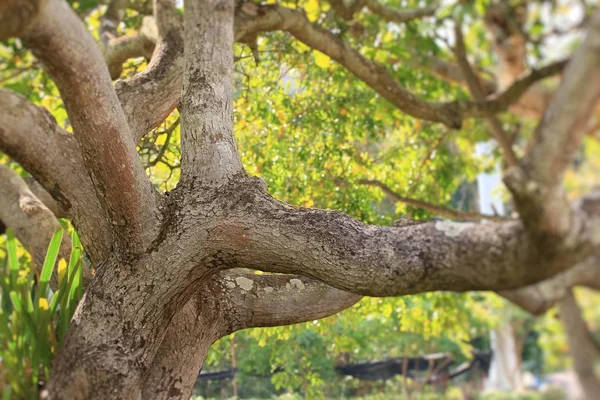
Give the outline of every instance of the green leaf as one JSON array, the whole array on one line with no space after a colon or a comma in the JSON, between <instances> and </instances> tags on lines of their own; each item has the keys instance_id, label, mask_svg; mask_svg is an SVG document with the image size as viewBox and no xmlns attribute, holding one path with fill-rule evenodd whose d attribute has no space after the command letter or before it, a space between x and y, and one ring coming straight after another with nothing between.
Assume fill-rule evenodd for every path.
<instances>
[{"instance_id":1,"label":"green leaf","mask_svg":"<svg viewBox=\"0 0 600 400\"><path fill-rule=\"evenodd\" d=\"M56 261L59 252L63 234L63 231L60 227L54 234L50 242L42 270L40 276L40 280L36 300L38 300L43 297L46 297L46 293ZM37 309L37 303L36 306Z\"/></svg>"}]
</instances>

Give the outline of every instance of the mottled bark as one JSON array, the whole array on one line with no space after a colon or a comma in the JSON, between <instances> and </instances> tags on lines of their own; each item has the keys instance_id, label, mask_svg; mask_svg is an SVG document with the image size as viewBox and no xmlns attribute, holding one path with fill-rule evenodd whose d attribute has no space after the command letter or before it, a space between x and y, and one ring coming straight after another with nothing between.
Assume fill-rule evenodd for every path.
<instances>
[{"instance_id":1,"label":"mottled bark","mask_svg":"<svg viewBox=\"0 0 600 400\"><path fill-rule=\"evenodd\" d=\"M62 1L47 0L21 35L46 66L60 89L75 135L66 134L51 118L19 96L0 90L0 148L25 167L75 221L87 248L91 249L98 270L77 310L69 333L52 371L47 394L52 399L121 398L181 398L188 394L210 344L219 337L245 327L285 324L323 317L353 304L361 295L394 296L437 290L509 290L546 279L598 254L600 243L598 197L570 206L559 183L598 98L598 63L599 13L590 23L589 34L564 71L562 83L540 125L530 153L513 167L507 179L518 206L520 220L477 225L439 220L401 227L367 226L340 212L290 207L270 197L261 179L246 177L233 136L231 93L233 61L234 9L233 0L207 0L186 2L184 46L180 19L170 0L154 1L159 40L148 70L113 87L100 50L75 14ZM385 69L368 60L333 33L311 23L301 12L274 5L250 5L237 11L235 37L239 40L262 31L283 30L316 49L326 53L407 114L457 127L464 118L494 112L488 107L506 107L543 74L523 78L494 99L471 103L430 103L422 101L394 81ZM163 198L152 190L134 148L139 138L168 115L181 99L183 181ZM238 268L259 269L308 277L255 276ZM555 73L554 65L543 73Z\"/></svg>"}]
</instances>

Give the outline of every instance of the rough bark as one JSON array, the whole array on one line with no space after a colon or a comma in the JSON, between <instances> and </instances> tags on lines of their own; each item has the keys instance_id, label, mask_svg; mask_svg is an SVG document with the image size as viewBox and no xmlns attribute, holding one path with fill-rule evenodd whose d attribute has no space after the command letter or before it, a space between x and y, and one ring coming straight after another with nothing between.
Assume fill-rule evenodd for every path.
<instances>
[{"instance_id":1,"label":"rough bark","mask_svg":"<svg viewBox=\"0 0 600 400\"><path fill-rule=\"evenodd\" d=\"M186 3L184 47L179 17L168 0L154 2L160 40L147 71L114 87L100 50L75 14L58 0L45 1L20 35L45 64L60 89L75 135L70 136L45 114L19 96L0 90L0 147L22 164L77 222L77 226L100 265L76 313L63 350L57 357L46 395L54 399L178 397L185 396L211 342L224 334L247 327L298 322L327 315L353 304L359 296L339 292L383 296L402 295L437 290L509 290L545 279L597 254L600 246L598 197L570 207L559 183L598 98L600 13L590 23L589 34L564 71L563 80L540 125L530 153L513 168L507 179L518 206L520 220L476 225L437 220L403 227L367 226L339 212L291 207L268 196L263 181L245 176L233 136L231 95L234 29L234 5L232 0L190 1ZM256 5L237 11L235 38L240 39L262 31L283 30L316 49L323 51L408 114L456 127L468 116L487 115L492 107L509 107L496 98L474 103L426 103L404 89L388 73L331 32L309 22L301 12L274 5ZM172 110L181 97L183 181L164 198L153 192L134 148L138 139ZM250 276L239 267L312 277ZM505 91L517 99L537 77L516 83ZM55 163L66 158L65 167ZM318 294L325 302L314 302Z\"/></svg>"}]
</instances>

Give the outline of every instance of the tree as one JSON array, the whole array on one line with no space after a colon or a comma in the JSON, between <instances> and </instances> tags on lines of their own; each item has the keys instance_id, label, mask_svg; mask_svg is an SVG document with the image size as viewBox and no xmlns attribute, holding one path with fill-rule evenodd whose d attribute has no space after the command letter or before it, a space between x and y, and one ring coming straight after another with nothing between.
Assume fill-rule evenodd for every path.
<instances>
[{"instance_id":1,"label":"tree","mask_svg":"<svg viewBox=\"0 0 600 400\"><path fill-rule=\"evenodd\" d=\"M358 14L396 25L435 14L436 7L405 10L374 1L330 2L331 14L345 30L337 29L312 6L306 13L286 3L262 4L224 0L185 1L183 19L169 0L155 0L153 10L157 35L142 26L139 34L117 37L117 27L127 7L137 7L143 15L145 5L112 0L100 23L102 51L71 6L60 0L10 0L0 5L0 39L19 38L44 66L60 92L73 134L69 133L44 109L11 90L0 89L0 149L32 175L37 183L30 187L4 166L1 192L10 198L0 206L2 223L14 229L37 259L42 238L30 230L46 232L57 227L50 210L73 221L95 273L78 308L46 388L47 398L186 398L211 344L218 338L243 328L288 324L324 317L350 306L362 296L398 296L432 291L511 290L544 280L597 256L599 240L597 196L572 204L566 196L562 182L593 116L600 93L600 13L590 14L585 23L586 37L569 59L526 72L524 49L528 40L536 40L524 30L526 1L512 7L495 1L485 10L502 73L491 83L469 64L460 21L474 13L473 6L459 4L438 13L454 16L456 64L434 59L425 63L433 73L467 86L473 98L424 100L404 87L392 72L355 48L349 35L360 35L361 25L352 21ZM457 130L474 118L484 118L506 162L505 179L519 218L482 224L438 220L387 227L366 225L338 211L294 207L269 196L264 181L245 172L233 133L234 39L254 47L260 33L282 30L318 53L318 63L336 62L403 113L415 119ZM149 183L135 145L177 107L181 115L181 176L176 188L164 194ZM522 155L496 115L507 110L537 115L539 123ZM141 72L113 84L123 62L133 56L148 56L154 46L149 65ZM538 81L560 71L563 77L551 100ZM448 210L415 201L414 205L448 216ZM375 184L387 191L390 187L367 179L357 184ZM287 275L254 275L249 269ZM455 218L480 216L451 214Z\"/></svg>"}]
</instances>

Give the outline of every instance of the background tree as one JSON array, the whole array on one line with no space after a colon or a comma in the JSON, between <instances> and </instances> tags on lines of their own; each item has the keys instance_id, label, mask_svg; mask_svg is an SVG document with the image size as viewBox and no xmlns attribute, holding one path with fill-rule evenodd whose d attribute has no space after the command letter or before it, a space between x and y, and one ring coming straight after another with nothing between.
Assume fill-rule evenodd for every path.
<instances>
[{"instance_id":1,"label":"background tree","mask_svg":"<svg viewBox=\"0 0 600 400\"><path fill-rule=\"evenodd\" d=\"M50 210L70 219L79 233L94 274L77 311L46 388L49 398L186 398L212 342L242 328L295 323L334 314L366 296L396 296L442 290L510 290L534 283L592 260L598 251L598 209L594 195L571 205L562 181L592 124L600 89L600 15L584 8L578 28L584 27L587 35L568 60L548 63L539 47L533 46L537 68L527 68L528 44L544 42L544 30L530 24L527 11L537 2L452 4L440 10L435 5L412 9L375 2L340 3L264 4L190 0L184 4L183 19L171 1L157 0L152 4L114 0L105 9L94 2L68 4L59 0L14 1L0 5L0 39L8 39L2 49L11 62L9 73L24 73L29 80L13 80L0 91L0 149L38 182L26 188L18 176L7 171L1 189L13 197L0 208L2 224L14 228L37 260L36 236L27 233L39 215L53 225ZM425 164L440 155L430 168L459 165L478 134L481 139L488 133L497 142L506 165L505 180L519 218L500 222L496 217L460 213L441 207L460 182L447 167L440 187L427 187L438 176L401 164L405 154L426 153ZM366 225L342 212L311 208L324 192L323 206L333 206L347 195L351 213L365 222L387 222L354 202L377 201L380 189L397 200L450 218L495 220L484 224L432 220L416 224L403 221L391 227ZM271 89L255 76L234 75L234 58L241 69L249 64L248 53L233 49L234 40L248 45L261 70L276 72L284 82ZM274 199L287 165L312 184ZM482 19L491 33L498 73L489 80L480 69L492 60L490 45L482 45ZM328 121L309 138L296 133L313 119ZM414 200L412 196L437 191L437 205ZM538 82L561 72L560 86L547 89ZM168 173L166 184L154 187L147 175ZM321 166L321 174L300 170L307 160ZM232 103L235 107L241 153L234 138ZM45 71L32 71L27 48ZM137 56L151 58L146 67L136 61L130 67L127 60ZM81 19L97 29L101 50ZM309 119L294 106L313 103ZM474 24L474 33L462 38L462 23ZM472 100L459 89L432 76L469 88ZM334 103L340 117L329 118L326 108ZM454 146L439 146L449 135L455 136ZM354 109L354 98L374 98ZM279 116L269 101L286 106ZM478 66L474 70L466 54L475 54ZM283 153L291 155L286 165L276 162ZM400 207L418 219L427 214ZM253 274L254 269L290 275ZM506 122L499 119L508 108L513 112ZM391 181L406 193L399 193L383 181ZM264 175L266 180L250 177L247 171ZM299 100L285 99L292 89ZM54 109L56 120L43 108ZM308 208L288 206L286 200Z\"/></svg>"}]
</instances>

